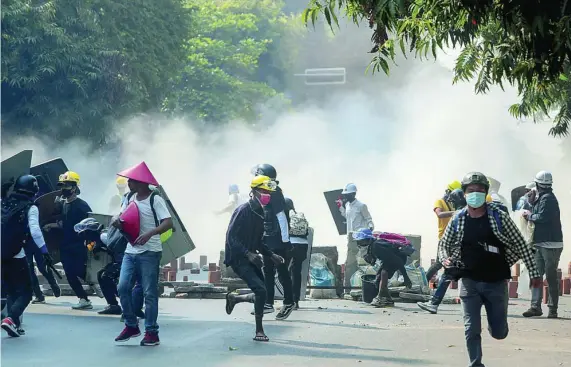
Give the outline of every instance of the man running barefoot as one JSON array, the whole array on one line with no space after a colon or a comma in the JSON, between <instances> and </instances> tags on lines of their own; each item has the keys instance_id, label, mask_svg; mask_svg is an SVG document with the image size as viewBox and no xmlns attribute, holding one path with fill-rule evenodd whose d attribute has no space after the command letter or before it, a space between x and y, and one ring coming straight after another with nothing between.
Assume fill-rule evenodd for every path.
<instances>
[{"instance_id":1,"label":"man running barefoot","mask_svg":"<svg viewBox=\"0 0 571 367\"><path fill-rule=\"evenodd\" d=\"M270 193L276 190L276 183L266 176L256 176L251 183L250 200L236 209L232 216L227 232L225 250L225 265L230 266L239 277L244 280L253 293L245 295L237 295L229 292L226 296L226 311L230 316L236 304L245 302L254 303L254 310L256 325L256 333L253 340L266 342L270 340L264 332L262 322L267 294L262 269L263 264L262 255L267 257L277 264L282 264L285 259L275 254L263 243L264 225L264 207L270 202Z\"/></svg>"}]
</instances>

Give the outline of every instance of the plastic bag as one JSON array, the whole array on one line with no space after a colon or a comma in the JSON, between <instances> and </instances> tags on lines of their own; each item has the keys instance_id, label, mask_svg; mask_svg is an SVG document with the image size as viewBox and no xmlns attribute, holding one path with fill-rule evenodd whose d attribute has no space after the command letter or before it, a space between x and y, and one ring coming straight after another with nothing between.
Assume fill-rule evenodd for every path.
<instances>
[{"instance_id":1,"label":"plastic bag","mask_svg":"<svg viewBox=\"0 0 571 367\"><path fill-rule=\"evenodd\" d=\"M335 286L335 277L333 273L328 269L327 264L327 257L320 253L316 253L311 255L310 269L310 286Z\"/></svg>"},{"instance_id":2,"label":"plastic bag","mask_svg":"<svg viewBox=\"0 0 571 367\"><path fill-rule=\"evenodd\" d=\"M429 288L428 281L426 277L426 273L422 267L416 267L409 265L405 266L407 274L411 280L412 284L411 290L414 292L418 292L424 294L429 294ZM404 283L404 277L397 271L393 276L388 282L389 288L402 288L402 290L405 290Z\"/></svg>"},{"instance_id":3,"label":"plastic bag","mask_svg":"<svg viewBox=\"0 0 571 367\"><path fill-rule=\"evenodd\" d=\"M524 210L517 210L513 212L513 219L517 227L520 231L524 238L527 244L533 244L533 238L534 226L533 222L526 220L523 216Z\"/></svg>"},{"instance_id":4,"label":"plastic bag","mask_svg":"<svg viewBox=\"0 0 571 367\"><path fill-rule=\"evenodd\" d=\"M362 281L361 279L362 275L368 274L372 275L376 275L379 267L378 263L373 266L369 265L363 266L359 266L358 270L351 276L350 281L352 287L361 287L362 285Z\"/></svg>"}]
</instances>

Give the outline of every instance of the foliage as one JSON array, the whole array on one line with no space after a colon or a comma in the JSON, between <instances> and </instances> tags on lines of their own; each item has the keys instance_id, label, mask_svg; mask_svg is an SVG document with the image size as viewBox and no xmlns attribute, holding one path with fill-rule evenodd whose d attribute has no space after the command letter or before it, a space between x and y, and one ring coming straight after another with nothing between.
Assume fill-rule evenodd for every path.
<instances>
[{"instance_id":1,"label":"foliage","mask_svg":"<svg viewBox=\"0 0 571 367\"><path fill-rule=\"evenodd\" d=\"M180 0L141 0L136 2L112 0L55 1L27 0L5 0L2 5L2 115L4 132L19 133L31 129L38 134L54 138L64 139L74 135L81 135L99 138L104 135L109 122L131 113L151 109L164 97L166 80L179 70L184 53L183 43L188 34L188 13Z\"/></svg>"},{"instance_id":2,"label":"foliage","mask_svg":"<svg viewBox=\"0 0 571 367\"><path fill-rule=\"evenodd\" d=\"M372 40L375 47L370 51L376 54L371 63L374 72L381 70L389 74L389 62L394 61L397 47L406 56L407 52L413 52L422 58L436 57L437 50L447 47L457 47L463 49L455 68L455 81L476 79L475 92L486 93L493 84L501 86L506 82L517 87L522 99L520 104L511 107L510 111L515 117L545 115L558 108L551 134L564 135L568 133L570 119L568 70L571 53L570 31L571 9L566 0L556 0L548 2L535 0L360 0L312 0L303 15L305 23L315 22L321 12L330 26L337 24L337 8L341 9L358 24L366 19L373 30Z\"/></svg>"},{"instance_id":3,"label":"foliage","mask_svg":"<svg viewBox=\"0 0 571 367\"><path fill-rule=\"evenodd\" d=\"M269 0L195 0L191 4L193 22L187 47L187 64L174 86L174 93L165 100L163 109L172 113L191 113L202 120L218 122L237 118L254 119L257 115L258 104L278 95L277 89L283 89L283 81L279 79L288 66L279 61L278 52L281 32L288 22L287 18L281 14L282 3Z\"/></svg>"}]
</instances>

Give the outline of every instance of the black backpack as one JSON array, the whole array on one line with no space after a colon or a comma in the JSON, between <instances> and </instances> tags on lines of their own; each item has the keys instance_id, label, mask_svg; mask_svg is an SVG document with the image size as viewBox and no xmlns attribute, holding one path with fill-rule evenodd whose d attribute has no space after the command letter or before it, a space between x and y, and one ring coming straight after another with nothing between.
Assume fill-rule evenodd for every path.
<instances>
[{"instance_id":1,"label":"black backpack","mask_svg":"<svg viewBox=\"0 0 571 367\"><path fill-rule=\"evenodd\" d=\"M2 201L1 208L1 252L2 260L7 260L12 258L20 252L29 234L27 213L33 203L28 197L20 194L12 194L6 199Z\"/></svg>"}]
</instances>

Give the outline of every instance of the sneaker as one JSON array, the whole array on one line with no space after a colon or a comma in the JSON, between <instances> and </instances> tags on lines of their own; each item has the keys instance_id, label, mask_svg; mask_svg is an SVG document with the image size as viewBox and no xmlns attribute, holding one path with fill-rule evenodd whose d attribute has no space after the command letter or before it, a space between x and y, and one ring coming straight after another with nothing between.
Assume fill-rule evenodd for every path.
<instances>
[{"instance_id":1,"label":"sneaker","mask_svg":"<svg viewBox=\"0 0 571 367\"><path fill-rule=\"evenodd\" d=\"M552 319L557 319L558 317L558 315L557 310L553 309L549 309L548 315L547 318Z\"/></svg>"},{"instance_id":2,"label":"sneaker","mask_svg":"<svg viewBox=\"0 0 571 367\"><path fill-rule=\"evenodd\" d=\"M541 309L534 308L532 307L523 313L522 315L527 318L532 317L538 317L543 315L543 313Z\"/></svg>"},{"instance_id":3,"label":"sneaker","mask_svg":"<svg viewBox=\"0 0 571 367\"><path fill-rule=\"evenodd\" d=\"M263 313L266 314L274 313L275 311L273 305L265 304ZM252 310L251 315L255 315L255 311L253 311Z\"/></svg>"},{"instance_id":4,"label":"sneaker","mask_svg":"<svg viewBox=\"0 0 571 367\"><path fill-rule=\"evenodd\" d=\"M106 308L98 312L98 314L103 315L122 315L122 310L120 306L118 305L108 305Z\"/></svg>"},{"instance_id":5,"label":"sneaker","mask_svg":"<svg viewBox=\"0 0 571 367\"><path fill-rule=\"evenodd\" d=\"M20 325L17 329L17 333L21 336L25 335L25 331Z\"/></svg>"},{"instance_id":6,"label":"sneaker","mask_svg":"<svg viewBox=\"0 0 571 367\"><path fill-rule=\"evenodd\" d=\"M20 337L20 335L18 332L18 328L14 322L11 317L7 317L2 320L1 325L2 329L3 329L7 332L9 336L14 337Z\"/></svg>"},{"instance_id":7,"label":"sneaker","mask_svg":"<svg viewBox=\"0 0 571 367\"><path fill-rule=\"evenodd\" d=\"M430 301L426 302L417 302L417 306L421 309L428 312L432 314L437 314L438 307L439 306L434 304Z\"/></svg>"},{"instance_id":8,"label":"sneaker","mask_svg":"<svg viewBox=\"0 0 571 367\"><path fill-rule=\"evenodd\" d=\"M299 302L295 302L294 305L294 310L299 310L300 306L299 308Z\"/></svg>"},{"instance_id":9,"label":"sneaker","mask_svg":"<svg viewBox=\"0 0 571 367\"><path fill-rule=\"evenodd\" d=\"M72 308L72 309L77 310L85 310L92 309L93 307L91 301L90 301L86 299L80 299L77 305L73 305Z\"/></svg>"},{"instance_id":10,"label":"sneaker","mask_svg":"<svg viewBox=\"0 0 571 367\"><path fill-rule=\"evenodd\" d=\"M37 297L33 299L31 303L34 304L45 304L46 302L45 303L45 298L40 299L40 298Z\"/></svg>"},{"instance_id":11,"label":"sneaker","mask_svg":"<svg viewBox=\"0 0 571 367\"><path fill-rule=\"evenodd\" d=\"M382 298L377 297L376 296L370 304L371 306L379 308L392 306L394 305L394 301L390 300L385 297L380 297Z\"/></svg>"},{"instance_id":12,"label":"sneaker","mask_svg":"<svg viewBox=\"0 0 571 367\"><path fill-rule=\"evenodd\" d=\"M138 326L134 327L125 326L125 327L118 337L114 338L116 342L125 342L129 340L134 337L137 337L141 335L141 332Z\"/></svg>"},{"instance_id":13,"label":"sneaker","mask_svg":"<svg viewBox=\"0 0 571 367\"><path fill-rule=\"evenodd\" d=\"M160 345L160 341L158 335L158 333L146 331L145 334L144 338L141 340L140 345L143 346L156 346Z\"/></svg>"},{"instance_id":14,"label":"sneaker","mask_svg":"<svg viewBox=\"0 0 571 367\"><path fill-rule=\"evenodd\" d=\"M288 305L283 305L279 312L276 316L276 320L284 320L288 318L294 309L294 304L290 304Z\"/></svg>"}]
</instances>

